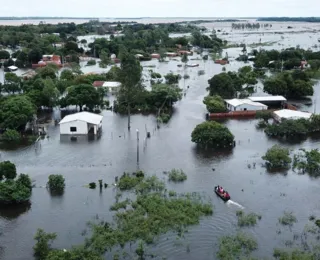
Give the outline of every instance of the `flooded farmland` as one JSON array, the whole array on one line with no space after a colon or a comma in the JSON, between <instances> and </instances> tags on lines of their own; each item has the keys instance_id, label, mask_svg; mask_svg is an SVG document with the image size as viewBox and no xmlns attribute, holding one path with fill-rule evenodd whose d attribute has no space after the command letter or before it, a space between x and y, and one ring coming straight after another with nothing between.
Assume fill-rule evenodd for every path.
<instances>
[{"instance_id":1,"label":"flooded farmland","mask_svg":"<svg viewBox=\"0 0 320 260\"><path fill-rule=\"evenodd\" d=\"M42 140L36 145L12 151L0 151L2 160L10 160L18 166L18 172L28 173L37 184L32 193L31 205L16 209L0 209L0 259L9 260L32 259L33 237L38 227L48 232L57 232L58 236L53 247L66 248L82 243L85 238L82 234L87 221L96 217L112 221L112 215L108 210L114 202L116 191L112 186L101 193L97 190L91 190L82 186L100 179L110 184L125 171L133 172L138 167L148 174L156 174L160 179L167 180L163 172L175 168L182 168L189 177L183 184L167 183L168 189L174 189L178 192L199 192L209 198L214 206L214 213L212 217L201 219L200 225L191 227L180 244L176 242L176 234L169 233L161 236L159 242L149 250L168 259L196 259L200 260L215 259L219 236L236 233L237 227L236 211L242 208L262 215L262 219L254 228L248 229L258 241L259 249L253 254L259 258L272 255L273 247L285 246L285 241L292 239L294 233L302 231L310 215L320 216L320 181L305 175L299 175L289 170L284 174L270 174L263 168L261 156L273 145L280 142L266 137L264 132L256 129L257 120L228 120L224 122L235 136L236 146L231 153L220 152L210 153L199 151L191 141L191 133L195 126L205 120L206 109L202 101L207 92L208 79L222 71L222 66L214 63L211 59L203 61L200 56L195 55L191 58L200 58L191 62L200 63L199 67L183 69L176 66L181 62L172 59L167 63L160 63L155 60L144 62L145 70L151 69L164 75L170 71L189 75L190 79L180 80L180 86L186 94L175 106L175 112L169 123L157 130L155 116L132 115L132 131L127 133L127 116L120 116L109 111L103 111L103 134L99 140L79 140L75 142L59 137L59 127L52 122L47 127L48 137ZM291 32L287 32L288 23L275 23L271 32L261 30L256 34L239 31L231 32L231 23L205 24L209 28L217 27L230 34L218 36L234 43L245 43L250 44L260 42L277 42L270 46L261 48L278 49L299 45L303 48L317 49L317 35L311 31L320 29L320 25L295 23ZM49 174L63 174L66 180L66 188L63 197L51 197L45 187ZM279 226L278 220L284 210L293 211L299 221L290 229ZM301 143L282 143L293 151L303 147L309 149L319 147L320 139L308 139ZM223 203L213 192L213 187L218 184L227 188L234 203ZM231 61L226 67L227 71L236 70L245 63ZM239 55L241 48L224 49L232 57ZM139 164L137 160L137 150L136 129L140 130L139 153ZM302 110L320 112L320 107L302 106ZM316 83L313 101L320 95L319 83ZM102 70L95 66L83 68L84 72ZM146 131L151 132L151 139L145 139ZM198 76L198 70L205 70L205 75ZM305 32L294 33L294 28L298 31L305 30ZM273 34L280 30L283 34ZM257 95L262 95L259 87Z\"/></svg>"}]
</instances>

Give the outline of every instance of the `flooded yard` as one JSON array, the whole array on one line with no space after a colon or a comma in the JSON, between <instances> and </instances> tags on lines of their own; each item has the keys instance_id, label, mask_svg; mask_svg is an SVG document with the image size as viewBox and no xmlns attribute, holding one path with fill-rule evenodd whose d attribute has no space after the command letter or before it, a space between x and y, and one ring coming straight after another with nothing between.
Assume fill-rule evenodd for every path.
<instances>
[{"instance_id":1,"label":"flooded yard","mask_svg":"<svg viewBox=\"0 0 320 260\"><path fill-rule=\"evenodd\" d=\"M320 216L320 181L305 175L299 175L289 170L286 174L270 174L263 168L261 156L273 145L280 142L266 136L264 132L256 129L257 120L228 120L224 122L235 136L236 146L231 153L211 153L199 151L191 141L191 133L195 126L205 120L206 109L202 101L207 94L206 88L208 79L222 71L222 66L216 64L210 59L206 61L200 60L191 62L200 63L199 67L184 69L176 66L181 62L172 60L168 63L160 63L155 60L141 63L143 66L156 65L150 69L163 75L171 71L182 75L188 74L190 79L180 80L180 86L186 94L175 106L176 111L168 124L157 130L155 116L132 115L131 133L127 131L127 117L118 115L108 111L103 111L103 132L100 139L90 141L86 139L75 142L60 137L59 128L52 123L47 126L48 137L29 147L13 151L0 151L1 160L10 160L16 164L19 172L29 174L36 183L31 200L31 206L17 209L0 209L0 259L7 260L32 259L33 237L38 227L48 232L57 232L59 238L54 242L54 247L65 248L82 243L87 221L97 217L111 221L112 216L108 209L113 204L116 192L114 187L110 186L101 193L97 190L91 190L85 187L89 182L101 180L109 184L113 183L116 176L120 176L125 171L132 172L139 168L149 174L156 174L161 179L167 180L167 176L162 172L175 168L182 168L189 177L183 184L168 183L168 189L174 189L178 192L199 192L209 198L214 206L214 216L201 220L199 226L191 227L180 244L176 240L176 234L171 233L163 235L155 246L149 249L156 254L172 259L200 260L215 259L219 236L236 233L237 225L236 211L243 207L247 210L261 214L262 218L256 227L248 230L258 239L259 250L254 254L259 258L271 255L274 247L285 246L285 240L292 240L293 234L302 231L310 215ZM274 35L270 34L258 35L238 32L224 36L229 41L240 43L248 43L272 41L278 42L274 45L261 48L279 49L299 45L303 48L310 48L317 43L317 36L312 33ZM62 174L66 180L65 194L61 197L51 197L45 187L49 174ZM284 210L293 211L298 220L291 230L278 225L278 220ZM283 143L292 150L317 148L320 144L320 139L310 139L298 144ZM218 183L228 190L234 203L225 203L214 194L213 189ZM236 70L245 64L233 61L226 66L227 71ZM137 162L137 148L136 129L140 130L139 152L139 162ZM241 48L223 50L236 57L239 53ZM316 84L314 99L319 95L319 84ZM99 67L88 67L84 70L96 71ZM151 132L151 139L145 139L146 131ZM314 111L314 106L308 106L303 110ZM205 70L205 74L198 77L198 70ZM319 105L315 111L320 112Z\"/></svg>"}]
</instances>

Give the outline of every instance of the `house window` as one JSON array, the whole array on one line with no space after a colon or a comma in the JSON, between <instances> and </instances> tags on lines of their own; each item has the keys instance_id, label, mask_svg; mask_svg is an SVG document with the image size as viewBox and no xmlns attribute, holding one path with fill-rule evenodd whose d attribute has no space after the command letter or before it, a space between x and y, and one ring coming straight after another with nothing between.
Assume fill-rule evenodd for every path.
<instances>
[{"instance_id":1,"label":"house window","mask_svg":"<svg viewBox=\"0 0 320 260\"><path fill-rule=\"evenodd\" d=\"M244 108L244 111L247 111L247 108Z\"/></svg>"},{"instance_id":2,"label":"house window","mask_svg":"<svg viewBox=\"0 0 320 260\"><path fill-rule=\"evenodd\" d=\"M77 132L77 127L70 127L70 132Z\"/></svg>"}]
</instances>

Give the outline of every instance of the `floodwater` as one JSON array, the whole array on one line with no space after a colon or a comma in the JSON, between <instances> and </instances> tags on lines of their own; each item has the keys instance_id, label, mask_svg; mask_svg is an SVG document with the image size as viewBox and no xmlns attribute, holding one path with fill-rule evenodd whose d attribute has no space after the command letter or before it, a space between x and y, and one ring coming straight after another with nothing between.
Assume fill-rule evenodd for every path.
<instances>
[{"instance_id":1,"label":"floodwater","mask_svg":"<svg viewBox=\"0 0 320 260\"><path fill-rule=\"evenodd\" d=\"M114 114L109 111L104 111L102 139L89 141L85 139L74 142L64 138L60 138L58 125L48 124L48 137L33 146L14 151L1 151L1 160L10 160L17 165L18 171L29 174L35 182L37 187L33 189L30 207L11 209L0 209L0 259L9 260L32 259L33 236L38 228L42 228L48 232L57 232L59 238L54 242L54 247L65 248L82 243L85 239L81 234L86 226L86 222L98 216L107 220L113 219L108 207L114 203L115 189L111 187L101 192L82 187L90 182L101 179L110 184L125 171L135 171L138 166L148 174L155 174L165 181L167 177L162 173L173 168L181 168L188 174L188 180L181 184L167 183L169 189L174 189L180 192L199 192L211 200L214 206L214 213L212 217L202 219L199 225L190 228L181 244L176 241L176 235L171 233L163 235L157 244L149 250L168 259L196 259L200 260L215 259L219 237L234 233L237 229L235 212L243 206L245 210L261 214L262 218L256 226L247 230L259 241L259 250L254 254L258 257L271 256L274 247L285 246L285 240L292 240L293 234L302 231L310 215L320 216L320 181L305 175L299 175L290 171L285 174L269 174L262 166L261 156L273 145L280 141L267 138L265 134L255 128L256 120L228 120L224 122L235 136L236 146L231 153L208 153L199 151L191 141L191 133L195 126L205 120L206 108L201 102L206 94L207 80L214 75L221 72L222 66L215 64L211 61L189 61L201 65L197 68L178 69L179 61L172 60L168 63L160 63L153 61L143 63L144 66L154 64L156 68L145 68L164 74L170 71L189 74L191 79L179 81L186 94L176 105L176 111L169 123L157 130L154 116L133 115L131 120L132 130L128 134L127 127L127 117ZM63 174L66 180L66 188L63 197L51 197L44 187L49 174ZM278 225L278 220L284 210L293 211L298 220L291 230ZM294 151L302 147L307 149L318 148L320 143L319 139L309 139L304 142L293 144L281 143ZM213 193L213 187L219 183L229 191L234 203L225 203ZM245 64L233 61L226 66L226 70L236 70ZM137 150L136 129L140 130L139 155L139 165L137 161ZM146 131L151 132L151 139L144 140ZM315 85L315 99L319 94L319 85ZM305 36L301 35L294 44L300 44L299 39L303 42ZM205 70L206 75L198 76L198 70ZM303 106L304 110L314 111L314 107ZM234 55L240 52L240 48L234 48ZM283 42L292 35L284 34ZM273 48L281 48L277 43ZM315 111L320 112L319 105ZM315 43L310 42L310 47Z\"/></svg>"}]
</instances>

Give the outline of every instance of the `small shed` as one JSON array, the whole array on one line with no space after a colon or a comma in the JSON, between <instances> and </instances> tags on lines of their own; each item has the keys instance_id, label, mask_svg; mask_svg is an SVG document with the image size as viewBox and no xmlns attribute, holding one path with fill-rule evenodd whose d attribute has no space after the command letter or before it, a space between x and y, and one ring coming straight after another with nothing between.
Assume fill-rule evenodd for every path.
<instances>
[{"instance_id":1,"label":"small shed","mask_svg":"<svg viewBox=\"0 0 320 260\"><path fill-rule=\"evenodd\" d=\"M288 119L295 120L304 118L305 119L310 119L310 118L312 115L312 113L305 112L292 110L286 109L281 109L283 110L278 110L273 112L274 119L279 122L280 122L284 119Z\"/></svg>"},{"instance_id":2,"label":"small shed","mask_svg":"<svg viewBox=\"0 0 320 260\"><path fill-rule=\"evenodd\" d=\"M121 84L120 82L112 81L95 81L93 84L94 87L101 87L105 88L108 92L108 93L115 94L118 92L121 86Z\"/></svg>"},{"instance_id":3,"label":"small shed","mask_svg":"<svg viewBox=\"0 0 320 260\"><path fill-rule=\"evenodd\" d=\"M261 96L259 97L248 97L248 99L254 102L259 102L266 105L270 108L283 108L287 100L285 97L281 96Z\"/></svg>"},{"instance_id":4,"label":"small shed","mask_svg":"<svg viewBox=\"0 0 320 260\"><path fill-rule=\"evenodd\" d=\"M11 65L13 66L9 66L8 69L11 71L15 71L19 68L18 67Z\"/></svg>"},{"instance_id":5,"label":"small shed","mask_svg":"<svg viewBox=\"0 0 320 260\"><path fill-rule=\"evenodd\" d=\"M109 93L114 94L116 94L119 90L121 86L121 83L120 82L112 81L108 81L104 82L104 83L102 87L106 88L107 89Z\"/></svg>"},{"instance_id":6,"label":"small shed","mask_svg":"<svg viewBox=\"0 0 320 260\"><path fill-rule=\"evenodd\" d=\"M96 114L87 112L81 112L77 113L65 116L59 123L60 127L60 134L63 135L83 135L91 133L95 135L99 133L101 131L102 127L102 122L103 116L101 115Z\"/></svg>"},{"instance_id":7,"label":"small shed","mask_svg":"<svg viewBox=\"0 0 320 260\"><path fill-rule=\"evenodd\" d=\"M268 108L267 106L263 104L258 102L254 102L248 99L233 99L229 100L225 100L226 105L228 110L231 111L252 111L263 110L267 110Z\"/></svg>"}]
</instances>

